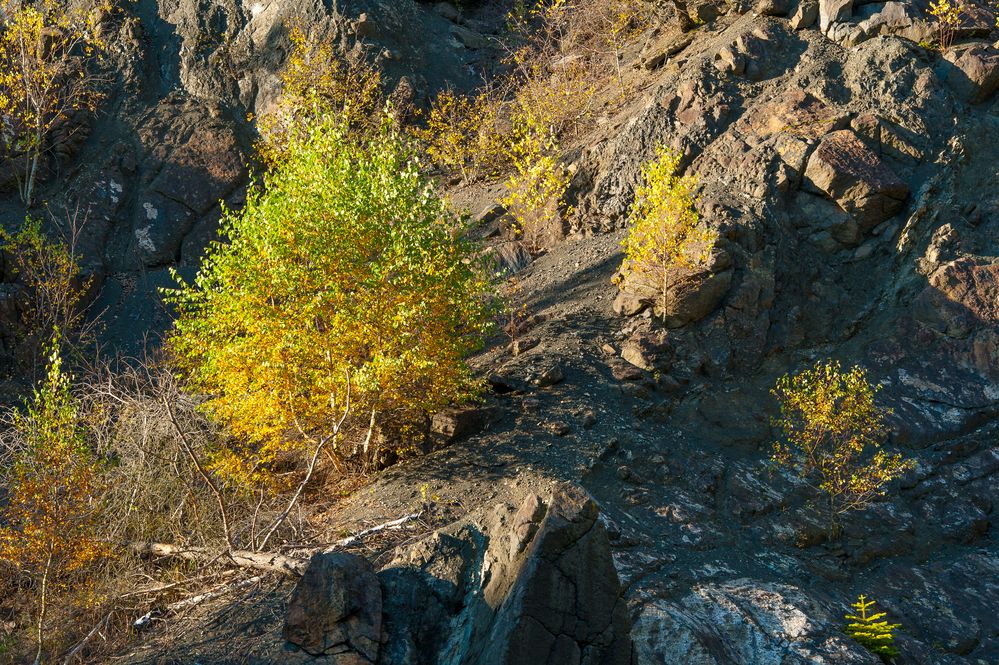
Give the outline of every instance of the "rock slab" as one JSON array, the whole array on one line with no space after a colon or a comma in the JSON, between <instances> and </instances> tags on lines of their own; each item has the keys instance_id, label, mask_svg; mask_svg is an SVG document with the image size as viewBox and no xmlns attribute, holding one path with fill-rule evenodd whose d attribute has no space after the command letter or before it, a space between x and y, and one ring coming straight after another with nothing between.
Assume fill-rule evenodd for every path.
<instances>
[{"instance_id":1,"label":"rock slab","mask_svg":"<svg viewBox=\"0 0 999 665\"><path fill-rule=\"evenodd\" d=\"M881 222L900 212L909 193L909 187L871 150L851 130L839 130L825 136L809 159L804 173L807 189L827 195L842 209L855 218L863 231L869 230Z\"/></svg>"},{"instance_id":2,"label":"rock slab","mask_svg":"<svg viewBox=\"0 0 999 665\"><path fill-rule=\"evenodd\" d=\"M287 641L313 656L327 656L329 665L359 665L378 662L382 631L382 590L372 565L364 557L343 553L320 553L315 555L295 588L288 607L283 635Z\"/></svg>"}]
</instances>

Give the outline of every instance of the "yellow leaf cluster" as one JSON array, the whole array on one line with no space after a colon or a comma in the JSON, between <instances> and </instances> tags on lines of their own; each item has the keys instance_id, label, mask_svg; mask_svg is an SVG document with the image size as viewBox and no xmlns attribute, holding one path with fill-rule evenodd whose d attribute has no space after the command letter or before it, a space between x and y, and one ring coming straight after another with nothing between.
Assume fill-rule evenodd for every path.
<instances>
[{"instance_id":1,"label":"yellow leaf cluster","mask_svg":"<svg viewBox=\"0 0 999 665\"><path fill-rule=\"evenodd\" d=\"M99 515L99 506L95 504L100 482L99 469L81 438L78 411L69 390L69 378L62 370L62 360L57 350L50 355L47 380L37 392L26 414L15 417L14 430L24 438L9 475L9 495L5 511L6 523L0 530L0 559L32 574L40 574L48 567L58 566L60 573L70 573L80 569L107 553L107 548L95 538Z\"/></svg>"},{"instance_id":2,"label":"yellow leaf cluster","mask_svg":"<svg viewBox=\"0 0 999 665\"><path fill-rule=\"evenodd\" d=\"M369 134L377 130L384 104L381 75L378 70L364 63L351 60L338 52L333 43L308 34L301 26L291 26L289 34L291 51L281 73L282 93L274 108L261 116L257 125L262 139L257 144L258 152L268 165L273 166L282 160L294 134L302 132L322 115L329 114L338 116L346 126L359 133Z\"/></svg>"},{"instance_id":3,"label":"yellow leaf cluster","mask_svg":"<svg viewBox=\"0 0 999 665\"><path fill-rule=\"evenodd\" d=\"M636 191L635 200L631 208L628 234L623 243L625 254L624 266L647 276L657 288L661 313L665 320L671 307L670 297L675 281L690 270L706 264L717 239L717 233L701 226L695 209L697 182L695 177L679 175L681 156L678 152L660 147L656 158L643 166L643 183Z\"/></svg>"},{"instance_id":4,"label":"yellow leaf cluster","mask_svg":"<svg viewBox=\"0 0 999 665\"><path fill-rule=\"evenodd\" d=\"M826 498L831 526L843 513L864 507L876 498L884 495L888 484L913 466L899 454L889 454L880 449L886 434L884 422L886 411L875 405L875 396L880 387L870 382L864 369L858 366L844 372L837 361L819 361L813 367L793 376L787 375L778 380L773 392L780 404L780 416L775 423L783 430L786 441L774 444L773 459L774 463L792 470Z\"/></svg>"},{"instance_id":5,"label":"yellow leaf cluster","mask_svg":"<svg viewBox=\"0 0 999 665\"><path fill-rule=\"evenodd\" d=\"M563 215L563 197L569 185L569 174L558 160L554 139L547 135L543 127L537 127L535 116L527 115L518 130L518 139L512 147L510 153L515 171L506 182L506 193L501 202L510 214L516 232L525 242L532 253L541 252L546 235L561 227Z\"/></svg>"},{"instance_id":6,"label":"yellow leaf cluster","mask_svg":"<svg viewBox=\"0 0 999 665\"><path fill-rule=\"evenodd\" d=\"M956 30L960 26L961 16L965 11L963 3L959 0L955 2L948 0L936 0L936 2L931 2L928 9L928 13L935 18L938 37L938 43L941 49L946 50L952 45Z\"/></svg>"},{"instance_id":7,"label":"yellow leaf cluster","mask_svg":"<svg viewBox=\"0 0 999 665\"><path fill-rule=\"evenodd\" d=\"M98 79L90 72L88 60L107 46L98 34L101 17L112 8L106 0L75 4L71 10L68 3L57 0L42 0L32 3L24 3L17 0L0 0L0 117L5 118L5 131L0 134L0 154L28 157L26 171L20 175L20 193L25 203L31 205L38 169L38 162L45 147L45 142L55 125L81 109L93 110L101 96L96 84Z\"/></svg>"},{"instance_id":8,"label":"yellow leaf cluster","mask_svg":"<svg viewBox=\"0 0 999 665\"><path fill-rule=\"evenodd\" d=\"M0 564L5 564L33 580L32 592L35 597L37 653L42 654L47 609L57 592L64 603L84 606L91 601L89 577L97 563L112 554L111 547L100 538L103 519L101 498L103 477L100 467L83 440L78 406L70 391L70 379L63 371L58 346L53 344L46 379L23 414L17 413L4 437L14 448L13 458L3 477L6 493L0 525Z\"/></svg>"}]
</instances>

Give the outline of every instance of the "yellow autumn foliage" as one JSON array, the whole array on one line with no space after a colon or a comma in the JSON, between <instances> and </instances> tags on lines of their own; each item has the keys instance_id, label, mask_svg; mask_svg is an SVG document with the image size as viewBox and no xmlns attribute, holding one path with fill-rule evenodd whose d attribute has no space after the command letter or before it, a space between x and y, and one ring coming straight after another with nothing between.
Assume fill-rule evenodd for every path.
<instances>
[{"instance_id":1,"label":"yellow autumn foliage","mask_svg":"<svg viewBox=\"0 0 999 665\"><path fill-rule=\"evenodd\" d=\"M334 115L353 132L366 135L377 131L384 103L381 73L370 65L347 58L344 54L338 53L334 44L309 34L301 26L291 26L289 34L291 51L280 75L282 93L275 106L260 117L257 124L261 138L257 145L258 152L268 165L274 166L282 160L294 135L320 120L323 115Z\"/></svg>"},{"instance_id":2,"label":"yellow autumn foliage","mask_svg":"<svg viewBox=\"0 0 999 665\"><path fill-rule=\"evenodd\" d=\"M0 563L32 580L35 609L33 619L38 661L44 651L47 617L54 596L59 595L64 603L87 603L86 595L72 592L86 590L89 568L110 554L111 548L99 538L102 521L102 478L99 465L83 440L79 411L70 389L70 378L64 373L57 345L53 344L48 363L48 375L23 414L16 412L4 437L9 458L4 463L6 495L0 529Z\"/></svg>"},{"instance_id":3,"label":"yellow autumn foliage","mask_svg":"<svg viewBox=\"0 0 999 665\"><path fill-rule=\"evenodd\" d=\"M21 198L28 206L33 202L41 160L47 147L47 140L54 127L77 111L94 109L101 96L99 77L93 71L90 60L107 46L100 36L100 21L112 5L106 0L94 0L72 4L57 0L40 0L30 3L13 0L0 0L0 117L4 118L4 131L0 133L0 154L24 159L24 170L17 172Z\"/></svg>"},{"instance_id":4,"label":"yellow autumn foliage","mask_svg":"<svg viewBox=\"0 0 999 665\"><path fill-rule=\"evenodd\" d=\"M328 446L338 460L358 456L367 461L377 453L370 433L376 424L417 426L429 412L472 396L477 386L462 359L477 345L490 320L488 285L458 219L423 176L407 141L390 122L367 140L358 140L344 121L328 116L292 134L283 161L271 168L240 212L226 212L222 227L230 243L213 245L194 284L183 284L169 295L179 313L169 345L190 387L207 395L203 409L243 441L218 450L212 461L213 471L246 483L265 479L274 462L285 456L299 457L319 439L338 432Z\"/></svg>"},{"instance_id":5,"label":"yellow autumn foliage","mask_svg":"<svg viewBox=\"0 0 999 665\"><path fill-rule=\"evenodd\" d=\"M635 201L631 209L628 234L623 244L625 255L624 266L644 275L657 288L659 308L664 321L671 309L671 294L677 281L690 271L706 264L717 239L717 233L702 226L695 209L697 182L696 177L679 175L681 155L677 152L662 147L657 150L657 158L644 165L642 170L644 183L636 190Z\"/></svg>"},{"instance_id":6,"label":"yellow autumn foliage","mask_svg":"<svg viewBox=\"0 0 999 665\"><path fill-rule=\"evenodd\" d=\"M824 497L831 531L836 529L840 515L864 507L887 492L887 485L913 466L900 455L887 453L880 448L886 436L885 419L887 411L875 405L875 396L880 387L871 383L865 370L857 365L845 372L837 361L819 361L812 367L794 376L786 375L778 380L773 392L780 405L780 415L776 422L783 432L785 440L775 444L772 459L777 465L791 470L819 495Z\"/></svg>"}]
</instances>

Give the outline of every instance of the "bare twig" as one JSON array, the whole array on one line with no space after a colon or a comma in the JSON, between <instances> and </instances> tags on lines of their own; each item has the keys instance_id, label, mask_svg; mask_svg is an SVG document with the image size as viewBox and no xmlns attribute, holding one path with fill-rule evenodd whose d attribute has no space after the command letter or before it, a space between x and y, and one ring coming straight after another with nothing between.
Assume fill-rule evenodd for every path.
<instances>
[{"instance_id":1,"label":"bare twig","mask_svg":"<svg viewBox=\"0 0 999 665\"><path fill-rule=\"evenodd\" d=\"M287 518L293 510L305 488L311 480L315 470L317 462L322 451L328 442L337 438L351 411L351 384L349 372L347 373L346 392L344 409L340 418L333 426L333 431L329 434L320 438L312 455L305 475L285 509L272 522L264 534L262 541L255 548L256 553L264 550L273 534Z\"/></svg>"}]
</instances>

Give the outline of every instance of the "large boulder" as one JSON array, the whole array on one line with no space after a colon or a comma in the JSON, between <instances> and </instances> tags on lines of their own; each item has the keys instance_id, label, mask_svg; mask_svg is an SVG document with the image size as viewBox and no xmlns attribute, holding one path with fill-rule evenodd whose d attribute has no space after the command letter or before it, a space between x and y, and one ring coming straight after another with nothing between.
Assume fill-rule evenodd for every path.
<instances>
[{"instance_id":1,"label":"large boulder","mask_svg":"<svg viewBox=\"0 0 999 665\"><path fill-rule=\"evenodd\" d=\"M700 321L716 310L730 289L733 281L734 272L731 258L726 252L715 250L703 267L680 270L670 277L664 306L659 278L652 274L634 269L629 265L625 265L615 278L620 290L612 306L615 312L624 316L632 316L651 307L656 316L672 329Z\"/></svg>"},{"instance_id":2,"label":"large boulder","mask_svg":"<svg viewBox=\"0 0 999 665\"><path fill-rule=\"evenodd\" d=\"M962 100L973 104L982 103L991 97L999 87L999 49L986 44L977 44L967 48L950 50L944 56L944 76L947 83Z\"/></svg>"},{"instance_id":3,"label":"large boulder","mask_svg":"<svg viewBox=\"0 0 999 665\"><path fill-rule=\"evenodd\" d=\"M840 130L825 136L809 159L804 173L806 187L812 191L824 194L836 202L839 207L855 218L863 231L867 231L886 219L900 212L909 193L909 187L871 150L851 130Z\"/></svg>"},{"instance_id":4,"label":"large boulder","mask_svg":"<svg viewBox=\"0 0 999 665\"><path fill-rule=\"evenodd\" d=\"M283 634L287 641L313 656L326 656L328 665L361 665L378 661L382 632L382 593L379 581L370 563L361 556L342 553L321 553L314 556L304 574L296 586L288 606Z\"/></svg>"},{"instance_id":5,"label":"large boulder","mask_svg":"<svg viewBox=\"0 0 999 665\"><path fill-rule=\"evenodd\" d=\"M825 34L833 23L845 21L852 16L853 6L853 0L819 0L818 11L820 30Z\"/></svg>"},{"instance_id":6,"label":"large boulder","mask_svg":"<svg viewBox=\"0 0 999 665\"><path fill-rule=\"evenodd\" d=\"M631 661L630 623L608 540L595 503L578 488L563 485L548 496L526 494L518 507L505 504L477 513L413 545L403 547L380 574L385 589L387 641L382 662L436 665L517 665L540 662L549 665L628 665Z\"/></svg>"}]
</instances>

